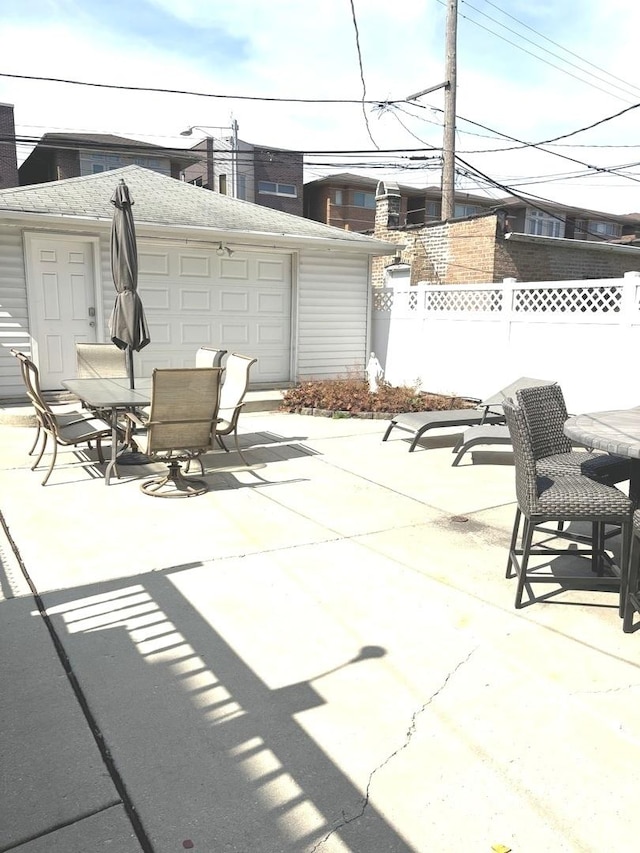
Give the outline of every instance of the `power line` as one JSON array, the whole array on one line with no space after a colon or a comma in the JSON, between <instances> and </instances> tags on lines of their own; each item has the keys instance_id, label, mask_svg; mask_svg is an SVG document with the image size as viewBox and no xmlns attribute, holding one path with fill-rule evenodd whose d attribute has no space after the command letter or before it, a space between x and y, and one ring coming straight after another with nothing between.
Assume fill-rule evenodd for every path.
<instances>
[{"instance_id":1,"label":"power line","mask_svg":"<svg viewBox=\"0 0 640 853\"><path fill-rule=\"evenodd\" d=\"M467 0L462 0L468 7L472 9L478 14L497 24L501 27L512 33L535 47L556 58L570 66L614 88L624 92L624 93L633 97L637 97L637 92L635 94L613 83L611 83L605 79L581 67L575 63L569 61L532 40L512 29L491 16L483 12ZM586 80L581 80L589 85L594 85ZM472 22L478 24L472 19L466 19ZM558 69L565 73L569 73L562 69ZM493 33L499 37L500 37L497 33ZM518 45L513 45L521 49Z\"/></svg>"},{"instance_id":2,"label":"power line","mask_svg":"<svg viewBox=\"0 0 640 853\"><path fill-rule=\"evenodd\" d=\"M335 104L362 104L364 99L332 99L290 98L224 94L203 92L155 87L130 86L83 81L71 79L7 73L0 72L0 77L43 82L64 83L64 84L125 91L146 92L186 95L216 99L238 100L285 103ZM403 99L365 100L364 103L375 105L383 103L399 103L405 101Z\"/></svg>"},{"instance_id":3,"label":"power line","mask_svg":"<svg viewBox=\"0 0 640 853\"><path fill-rule=\"evenodd\" d=\"M518 19L490 0L483 0L486 4L495 8L503 14L550 43L557 47L588 65L602 72L613 79L617 80L635 90L640 91L638 87L628 82L597 65L546 36L524 22Z\"/></svg>"},{"instance_id":4,"label":"power line","mask_svg":"<svg viewBox=\"0 0 640 853\"><path fill-rule=\"evenodd\" d=\"M366 110L366 85L363 66L362 55L360 45L358 25L355 11L354 0L350 0L352 19L355 34L355 38L360 76L362 84L362 98L361 102L363 115L366 128L369 137L374 147L379 148L371 132L368 116Z\"/></svg>"}]
</instances>

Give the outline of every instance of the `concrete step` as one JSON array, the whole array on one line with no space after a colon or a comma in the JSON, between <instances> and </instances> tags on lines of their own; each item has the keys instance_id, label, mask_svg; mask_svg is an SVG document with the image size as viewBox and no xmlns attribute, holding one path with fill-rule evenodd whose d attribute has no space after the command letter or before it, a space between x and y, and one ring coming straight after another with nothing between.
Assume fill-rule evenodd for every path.
<instances>
[{"instance_id":1,"label":"concrete step","mask_svg":"<svg viewBox=\"0 0 640 853\"><path fill-rule=\"evenodd\" d=\"M35 419L33 407L26 397L15 397L17 398L0 399L0 424L20 426L35 426ZM247 391L243 412L255 412L278 411L285 391L277 389ZM45 392L43 396L54 408L59 405L70 405L78 401L70 392L57 392Z\"/></svg>"}]
</instances>

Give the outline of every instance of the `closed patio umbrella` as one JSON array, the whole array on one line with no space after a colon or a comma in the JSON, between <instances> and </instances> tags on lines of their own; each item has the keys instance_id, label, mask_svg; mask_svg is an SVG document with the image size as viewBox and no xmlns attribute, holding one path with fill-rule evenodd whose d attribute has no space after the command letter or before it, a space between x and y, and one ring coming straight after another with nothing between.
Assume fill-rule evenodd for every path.
<instances>
[{"instance_id":1,"label":"closed patio umbrella","mask_svg":"<svg viewBox=\"0 0 640 853\"><path fill-rule=\"evenodd\" d=\"M119 348L127 351L127 361L130 387L134 388L133 351L139 351L150 342L150 338L142 303L137 290L138 270L137 247L132 208L133 204L125 181L121 178L111 200L115 207L112 223L111 238L111 267L116 293L116 299L109 323L112 342Z\"/></svg>"}]
</instances>

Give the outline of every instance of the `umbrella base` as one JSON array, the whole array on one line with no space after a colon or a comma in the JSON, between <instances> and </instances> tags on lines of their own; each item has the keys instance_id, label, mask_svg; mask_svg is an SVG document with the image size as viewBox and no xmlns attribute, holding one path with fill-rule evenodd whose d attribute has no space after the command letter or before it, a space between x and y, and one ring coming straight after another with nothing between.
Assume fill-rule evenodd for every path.
<instances>
[{"instance_id":1,"label":"umbrella base","mask_svg":"<svg viewBox=\"0 0 640 853\"><path fill-rule=\"evenodd\" d=\"M207 484L202 480L184 476L180 468L180 464L177 459L173 459L168 462L169 470L165 476L156 477L141 484L140 489L146 494L154 497L169 498L186 498L204 494L208 489Z\"/></svg>"}]
</instances>

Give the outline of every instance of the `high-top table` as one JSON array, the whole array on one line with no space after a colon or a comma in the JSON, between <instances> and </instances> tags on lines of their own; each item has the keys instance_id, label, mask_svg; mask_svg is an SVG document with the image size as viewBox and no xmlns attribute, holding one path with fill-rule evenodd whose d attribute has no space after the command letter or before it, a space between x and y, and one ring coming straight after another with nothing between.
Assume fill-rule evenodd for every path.
<instances>
[{"instance_id":1,"label":"high-top table","mask_svg":"<svg viewBox=\"0 0 640 853\"><path fill-rule=\"evenodd\" d=\"M569 418L564 424L564 432L569 438L590 448L601 450L614 454L631 458L631 474L629 495L636 507L640 506L640 406L630 409L614 410L576 415Z\"/></svg>"},{"instance_id":2,"label":"high-top table","mask_svg":"<svg viewBox=\"0 0 640 853\"><path fill-rule=\"evenodd\" d=\"M105 472L105 484L109 485L111 476L113 472L118 476L117 468L118 448L118 414L150 405L151 399L151 379L135 379L135 389L129 388L129 378L87 378L64 380L62 383L64 387L79 398L88 409L110 410L111 436L111 456Z\"/></svg>"}]
</instances>

